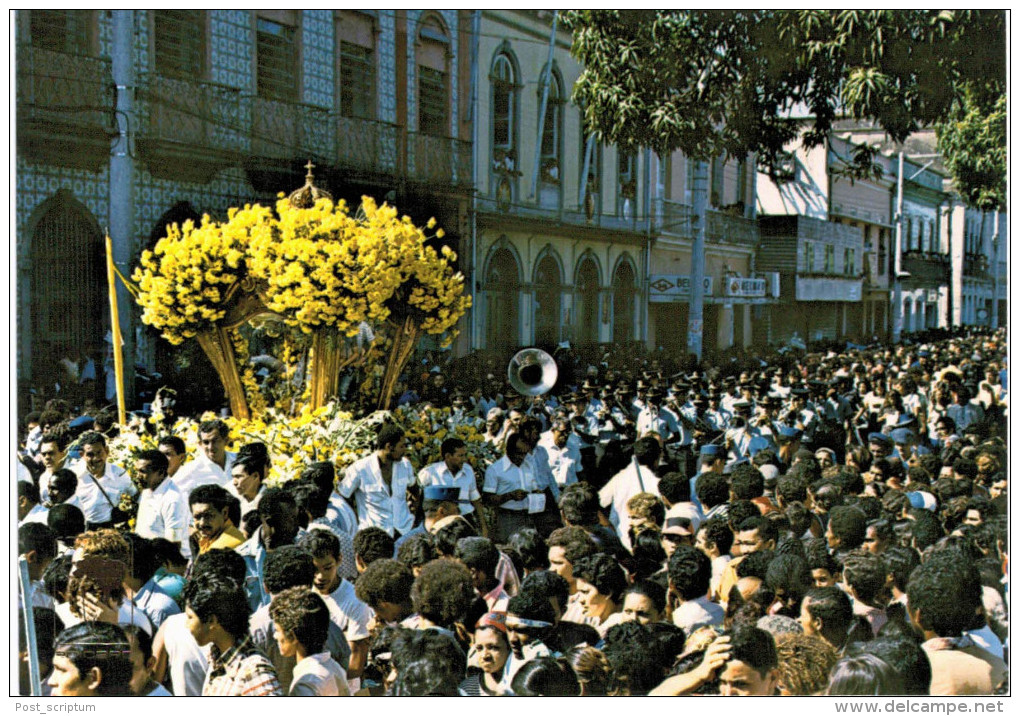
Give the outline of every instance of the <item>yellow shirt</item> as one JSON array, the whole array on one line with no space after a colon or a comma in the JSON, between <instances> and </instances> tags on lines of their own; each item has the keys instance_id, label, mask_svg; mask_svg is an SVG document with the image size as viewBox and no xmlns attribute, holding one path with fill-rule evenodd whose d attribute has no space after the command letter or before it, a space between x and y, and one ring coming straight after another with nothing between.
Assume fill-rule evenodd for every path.
<instances>
[{"instance_id":1,"label":"yellow shirt","mask_svg":"<svg viewBox=\"0 0 1020 716\"><path fill-rule=\"evenodd\" d=\"M227 526L216 539L211 542L207 542L200 537L198 541L199 543L199 553L202 554L212 549L235 549L246 541L243 535L231 522Z\"/></svg>"}]
</instances>

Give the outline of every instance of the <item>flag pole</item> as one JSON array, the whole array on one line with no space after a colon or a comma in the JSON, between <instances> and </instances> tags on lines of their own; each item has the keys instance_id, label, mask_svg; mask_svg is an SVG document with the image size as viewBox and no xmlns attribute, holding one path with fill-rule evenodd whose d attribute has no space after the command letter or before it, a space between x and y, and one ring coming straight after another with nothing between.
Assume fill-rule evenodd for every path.
<instances>
[{"instance_id":1,"label":"flag pole","mask_svg":"<svg viewBox=\"0 0 1020 716\"><path fill-rule=\"evenodd\" d=\"M116 295L115 270L112 247L112 242L107 228L105 240L111 321L111 328L117 396L118 420L121 425L126 425L126 415L124 391L124 373L121 335L118 306Z\"/></svg>"}]
</instances>

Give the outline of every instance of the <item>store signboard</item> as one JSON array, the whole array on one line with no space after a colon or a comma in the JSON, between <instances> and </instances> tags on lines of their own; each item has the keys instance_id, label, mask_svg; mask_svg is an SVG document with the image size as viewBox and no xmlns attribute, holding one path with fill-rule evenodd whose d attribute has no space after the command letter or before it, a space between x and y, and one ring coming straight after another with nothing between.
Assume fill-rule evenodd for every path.
<instances>
[{"instance_id":1,"label":"store signboard","mask_svg":"<svg viewBox=\"0 0 1020 716\"><path fill-rule=\"evenodd\" d=\"M649 302L655 303L688 302L691 292L690 275L653 274L650 278ZM704 296L713 296L713 280L712 276L705 276L704 281Z\"/></svg>"}]
</instances>

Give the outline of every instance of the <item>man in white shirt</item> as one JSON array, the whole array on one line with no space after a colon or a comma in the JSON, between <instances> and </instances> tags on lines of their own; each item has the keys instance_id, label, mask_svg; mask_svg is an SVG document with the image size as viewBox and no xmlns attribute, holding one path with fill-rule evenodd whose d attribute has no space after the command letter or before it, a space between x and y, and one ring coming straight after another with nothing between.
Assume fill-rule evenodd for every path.
<instances>
[{"instance_id":1,"label":"man in white shirt","mask_svg":"<svg viewBox=\"0 0 1020 716\"><path fill-rule=\"evenodd\" d=\"M334 534L328 531L312 530L298 544L312 554L315 567L314 589L323 599L329 609L331 621L343 631L351 650L349 666L347 673L348 685L352 694L360 690L360 678L366 665L370 642L369 624L373 615L369 607L356 596L354 586L339 574L342 559L339 542Z\"/></svg>"},{"instance_id":2,"label":"man in white shirt","mask_svg":"<svg viewBox=\"0 0 1020 716\"><path fill-rule=\"evenodd\" d=\"M687 545L679 545L670 557L668 568L670 601L677 604L672 613L673 624L683 629L685 633L691 633L704 626L712 626L722 624L726 611L719 605L709 600L708 596L712 575L711 559L698 548Z\"/></svg>"},{"instance_id":3,"label":"man in white shirt","mask_svg":"<svg viewBox=\"0 0 1020 716\"><path fill-rule=\"evenodd\" d=\"M610 520L624 546L629 550L631 546L629 531L630 520L626 505L631 497L643 491L658 495L658 478L651 468L657 464L661 452L658 441L653 437L646 437L634 442L634 458L629 466L613 476L599 492L600 503L602 507L610 507Z\"/></svg>"},{"instance_id":4,"label":"man in white shirt","mask_svg":"<svg viewBox=\"0 0 1020 716\"><path fill-rule=\"evenodd\" d=\"M113 509L117 507L122 494L137 495L138 491L123 469L107 462L108 452L104 435L95 431L89 431L81 436L82 458L78 474L78 483L76 494L86 520L87 530L93 530L111 526Z\"/></svg>"},{"instance_id":5,"label":"man in white shirt","mask_svg":"<svg viewBox=\"0 0 1020 716\"><path fill-rule=\"evenodd\" d=\"M661 408L662 393L657 390L649 390L645 406L638 415L636 423L637 435L644 435L649 432L654 432L660 435L664 442L669 442L680 436L680 427L674 414L667 410Z\"/></svg>"},{"instance_id":6,"label":"man in white shirt","mask_svg":"<svg viewBox=\"0 0 1020 716\"><path fill-rule=\"evenodd\" d=\"M168 476L172 478L175 477L187 458L187 453L185 443L180 437L173 435L167 435L160 438L158 445L158 450L166 456L168 461Z\"/></svg>"},{"instance_id":7,"label":"man in white shirt","mask_svg":"<svg viewBox=\"0 0 1020 716\"><path fill-rule=\"evenodd\" d=\"M199 425L199 442L201 450L196 459L183 465L172 479L184 497L186 504L192 490L201 485L213 483L228 490L231 482L231 468L237 454L226 451L227 438L229 434L228 426L221 420L216 419L203 422Z\"/></svg>"},{"instance_id":8,"label":"man in white shirt","mask_svg":"<svg viewBox=\"0 0 1020 716\"><path fill-rule=\"evenodd\" d=\"M527 458L529 447L526 440L518 433L513 433L507 438L506 455L487 468L482 490L489 505L496 510L496 523L493 531L496 542L505 542L510 534L523 527L535 527L546 507L546 500L552 500L550 489L542 487L541 479Z\"/></svg>"},{"instance_id":9,"label":"man in white shirt","mask_svg":"<svg viewBox=\"0 0 1020 716\"><path fill-rule=\"evenodd\" d=\"M232 482L228 490L240 499L242 522L246 514L257 509L258 503L264 491L263 486L268 470L268 461L258 454L246 453L238 456L234 461L231 468Z\"/></svg>"},{"instance_id":10,"label":"man in white shirt","mask_svg":"<svg viewBox=\"0 0 1020 716\"><path fill-rule=\"evenodd\" d=\"M135 464L135 469L144 486L140 496L135 531L140 536L149 539L164 538L180 547L185 558L190 556L190 546L187 538L188 518L188 509L178 488L168 476L168 460L159 450L147 450L140 453Z\"/></svg>"},{"instance_id":11,"label":"man in white shirt","mask_svg":"<svg viewBox=\"0 0 1020 716\"><path fill-rule=\"evenodd\" d=\"M418 482L423 488L432 485L450 487L457 487L460 491L459 495L460 511L462 515L476 514L479 520L482 520L481 496L477 488L476 478L473 469L466 459L467 455L465 442L458 438L446 438L441 445L442 460L422 468L418 474ZM488 531L484 523L481 527L483 534Z\"/></svg>"},{"instance_id":12,"label":"man in white shirt","mask_svg":"<svg viewBox=\"0 0 1020 716\"><path fill-rule=\"evenodd\" d=\"M415 481L414 471L409 461L403 457L406 450L406 440L402 430L393 425L384 425L376 439L376 449L371 455L356 462L346 469L344 478L339 487L340 495L349 500L353 495L360 529L372 526L380 527L391 536L409 531L413 527L414 520L407 503L407 486Z\"/></svg>"},{"instance_id":13,"label":"man in white shirt","mask_svg":"<svg viewBox=\"0 0 1020 716\"><path fill-rule=\"evenodd\" d=\"M18 480L17 485L17 503L18 527L33 521L46 526L48 509L39 502L38 489L34 483Z\"/></svg>"},{"instance_id":14,"label":"man in white shirt","mask_svg":"<svg viewBox=\"0 0 1020 716\"><path fill-rule=\"evenodd\" d=\"M40 446L39 454L44 470L38 479L40 501L44 503L49 500L49 484L54 472L64 466L66 455L67 439L62 435L57 435L53 433L45 433Z\"/></svg>"},{"instance_id":15,"label":"man in white shirt","mask_svg":"<svg viewBox=\"0 0 1020 716\"><path fill-rule=\"evenodd\" d=\"M580 462L580 448L576 445L572 446L570 438L576 438L568 421L564 419L555 419L552 424L551 429L541 435L539 446L544 448L549 458L549 465L558 486L563 487L578 481L578 473Z\"/></svg>"}]
</instances>

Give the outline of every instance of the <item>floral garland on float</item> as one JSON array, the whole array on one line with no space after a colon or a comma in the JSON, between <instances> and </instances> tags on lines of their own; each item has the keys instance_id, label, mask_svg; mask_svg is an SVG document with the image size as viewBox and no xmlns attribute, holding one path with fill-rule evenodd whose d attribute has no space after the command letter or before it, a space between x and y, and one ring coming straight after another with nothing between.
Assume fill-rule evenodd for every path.
<instances>
[{"instance_id":1,"label":"floral garland on float","mask_svg":"<svg viewBox=\"0 0 1020 716\"><path fill-rule=\"evenodd\" d=\"M262 415L244 421L230 416L223 419L229 430L227 448L235 451L248 442L263 442L267 447L271 461L266 485L273 486L297 478L305 467L313 461L333 461L339 481L349 465L372 452L379 427L386 421L404 428L407 444L406 456L416 471L442 459L441 445L446 438L457 437L464 441L467 451L467 461L474 470L480 491L486 468L500 457L497 447L485 440L479 422L454 417L449 408L409 408L403 405L392 411L376 411L363 418L356 417L336 403L332 402L315 410L305 405L296 417L283 414L273 408L267 408ZM200 454L199 427L201 421L217 418L211 411L197 419L181 418L171 421L158 409L144 424L122 429L116 436L107 440L109 462L124 468L133 481L136 476L134 465L142 450L157 449L159 438L174 434L185 442L187 454L193 458ZM138 502L126 494L118 506L130 519L124 525L132 529Z\"/></svg>"},{"instance_id":2,"label":"floral garland on float","mask_svg":"<svg viewBox=\"0 0 1020 716\"><path fill-rule=\"evenodd\" d=\"M375 391L375 408L388 409L395 385L420 336L439 335L447 346L456 333L456 325L472 303L464 291L464 275L454 271L455 253L449 248L433 249L425 232L436 228L432 218L423 229L385 203L381 207L367 195L356 213L314 185L310 162L305 186L288 196L281 195L274 208L255 204L229 209L226 222L215 222L205 215L199 224L171 225L152 251L145 251L131 279L137 284L143 322L157 328L170 343L178 345L189 339L197 340L217 371L235 418L244 421L261 416L273 408L293 418L306 407L314 411L334 401L344 369L370 366L363 389ZM260 366L252 347L282 338L287 361L267 355ZM280 389L270 402L262 393L270 375ZM443 238L443 229L435 229L434 238Z\"/></svg>"}]
</instances>

